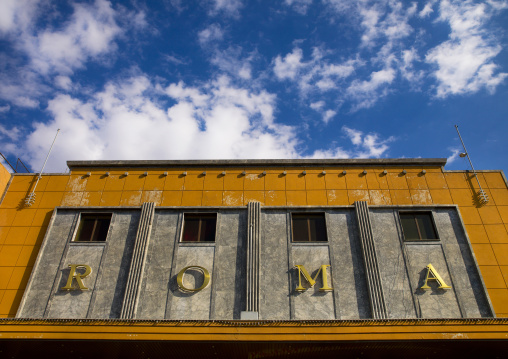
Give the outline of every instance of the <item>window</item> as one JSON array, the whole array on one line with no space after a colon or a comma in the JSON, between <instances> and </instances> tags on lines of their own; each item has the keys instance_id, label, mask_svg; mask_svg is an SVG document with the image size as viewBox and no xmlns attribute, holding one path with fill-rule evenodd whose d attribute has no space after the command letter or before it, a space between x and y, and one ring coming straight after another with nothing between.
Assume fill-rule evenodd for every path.
<instances>
[{"instance_id":1,"label":"window","mask_svg":"<svg viewBox=\"0 0 508 359\"><path fill-rule=\"evenodd\" d=\"M215 242L216 222L217 216L214 212L213 214L184 214L184 226L183 231L182 242Z\"/></svg>"},{"instance_id":2,"label":"window","mask_svg":"<svg viewBox=\"0 0 508 359\"><path fill-rule=\"evenodd\" d=\"M111 220L111 214L81 214L81 218L78 230L77 235L74 241L85 242L98 242L105 241L107 236L108 231Z\"/></svg>"},{"instance_id":3,"label":"window","mask_svg":"<svg viewBox=\"0 0 508 359\"><path fill-rule=\"evenodd\" d=\"M326 227L325 222L325 218L324 213L292 213L292 233L294 242L306 242L327 241Z\"/></svg>"},{"instance_id":4,"label":"window","mask_svg":"<svg viewBox=\"0 0 508 359\"><path fill-rule=\"evenodd\" d=\"M406 241L425 240L434 240L438 239L437 233L432 219L432 214L429 212L409 212L404 213L399 213L403 230L404 237Z\"/></svg>"}]
</instances>

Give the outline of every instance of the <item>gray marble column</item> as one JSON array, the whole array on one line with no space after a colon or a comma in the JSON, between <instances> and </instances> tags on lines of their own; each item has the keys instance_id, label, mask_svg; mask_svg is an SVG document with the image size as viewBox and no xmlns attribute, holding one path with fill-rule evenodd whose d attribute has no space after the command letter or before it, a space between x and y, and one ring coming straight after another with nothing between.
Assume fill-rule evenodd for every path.
<instances>
[{"instance_id":1,"label":"gray marble column","mask_svg":"<svg viewBox=\"0 0 508 359\"><path fill-rule=\"evenodd\" d=\"M257 320L259 317L259 272L260 250L261 210L261 206L259 202L249 202L247 207L248 209L248 222L247 245L247 251L246 272L247 276L246 281L246 310L241 312L241 319L246 320Z\"/></svg>"},{"instance_id":2,"label":"gray marble column","mask_svg":"<svg viewBox=\"0 0 508 359\"><path fill-rule=\"evenodd\" d=\"M154 202L147 202L142 205L141 211L141 215L136 236L128 277L120 318L123 319L131 319L135 318L139 298L139 294L145 263L150 235L154 216L155 206Z\"/></svg>"},{"instance_id":3,"label":"gray marble column","mask_svg":"<svg viewBox=\"0 0 508 359\"><path fill-rule=\"evenodd\" d=\"M363 258L367 280L370 301L372 312L373 319L383 319L387 318L387 313L383 290L380 276L372 230L367 202L363 201L355 201L355 210L360 232L361 243Z\"/></svg>"}]
</instances>

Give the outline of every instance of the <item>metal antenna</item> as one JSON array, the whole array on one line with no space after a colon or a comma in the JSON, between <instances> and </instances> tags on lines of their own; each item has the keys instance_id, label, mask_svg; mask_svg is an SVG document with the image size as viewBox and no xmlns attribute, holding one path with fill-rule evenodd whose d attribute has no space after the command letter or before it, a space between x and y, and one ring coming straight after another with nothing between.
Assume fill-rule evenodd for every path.
<instances>
[{"instance_id":1,"label":"metal antenna","mask_svg":"<svg viewBox=\"0 0 508 359\"><path fill-rule=\"evenodd\" d=\"M31 193L29 194L25 200L25 205L27 206L31 206L35 201L36 193L35 195L35 190L42 176L42 173L44 169L57 137L60 130L61 129L58 129L52 144L47 155L41 170L38 175L38 177L36 182Z\"/></svg>"},{"instance_id":2,"label":"metal antenna","mask_svg":"<svg viewBox=\"0 0 508 359\"><path fill-rule=\"evenodd\" d=\"M471 160L468 152L466 148L463 140L460 134L458 127L458 125L455 125L455 127L461 142L464 149L464 153L460 153L460 157L467 157L470 165L472 169L474 175L477 181L479 188L478 195L481 204L486 204L489 200L488 196L487 196L485 191L482 188L479 180Z\"/></svg>"}]
</instances>

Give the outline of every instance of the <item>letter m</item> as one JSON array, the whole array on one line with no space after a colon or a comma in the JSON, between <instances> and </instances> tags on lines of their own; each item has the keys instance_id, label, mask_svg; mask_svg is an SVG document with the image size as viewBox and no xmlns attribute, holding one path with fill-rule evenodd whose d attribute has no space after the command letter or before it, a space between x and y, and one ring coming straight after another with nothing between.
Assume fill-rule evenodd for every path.
<instances>
[{"instance_id":1,"label":"letter m","mask_svg":"<svg viewBox=\"0 0 508 359\"><path fill-rule=\"evenodd\" d=\"M334 289L328 286L327 271L327 267L330 267L330 265L321 265L319 270L313 279L303 265L295 265L298 271L299 284L296 290L301 292L307 290L302 285L301 277L303 273L303 275L310 285L310 288L314 286L319 275L321 272L322 282L323 286L318 291L329 291Z\"/></svg>"}]
</instances>

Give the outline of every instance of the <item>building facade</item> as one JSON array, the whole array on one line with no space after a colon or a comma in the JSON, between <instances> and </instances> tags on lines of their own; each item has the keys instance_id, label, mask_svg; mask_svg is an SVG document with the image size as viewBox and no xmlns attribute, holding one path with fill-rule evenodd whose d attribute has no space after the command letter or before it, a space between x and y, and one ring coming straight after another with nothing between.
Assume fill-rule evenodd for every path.
<instances>
[{"instance_id":1,"label":"building facade","mask_svg":"<svg viewBox=\"0 0 508 359\"><path fill-rule=\"evenodd\" d=\"M0 206L0 314L5 320L0 330L7 339L40 337L67 340L108 338L112 340L129 340L117 325L126 325L144 340L189 340L197 343L266 341L282 343L316 341L329 343L364 341L448 340L453 337L479 341L506 339L508 308L508 186L502 171L480 171L476 173L443 170L445 159L384 159L380 160L253 160L191 161L69 161L70 173L43 175L35 191L36 201L29 207L24 201L33 189L37 174L13 174L6 185ZM72 319L72 335L55 328ZM477 177L489 200L480 197ZM146 335L146 324L154 330Z\"/></svg>"}]
</instances>

